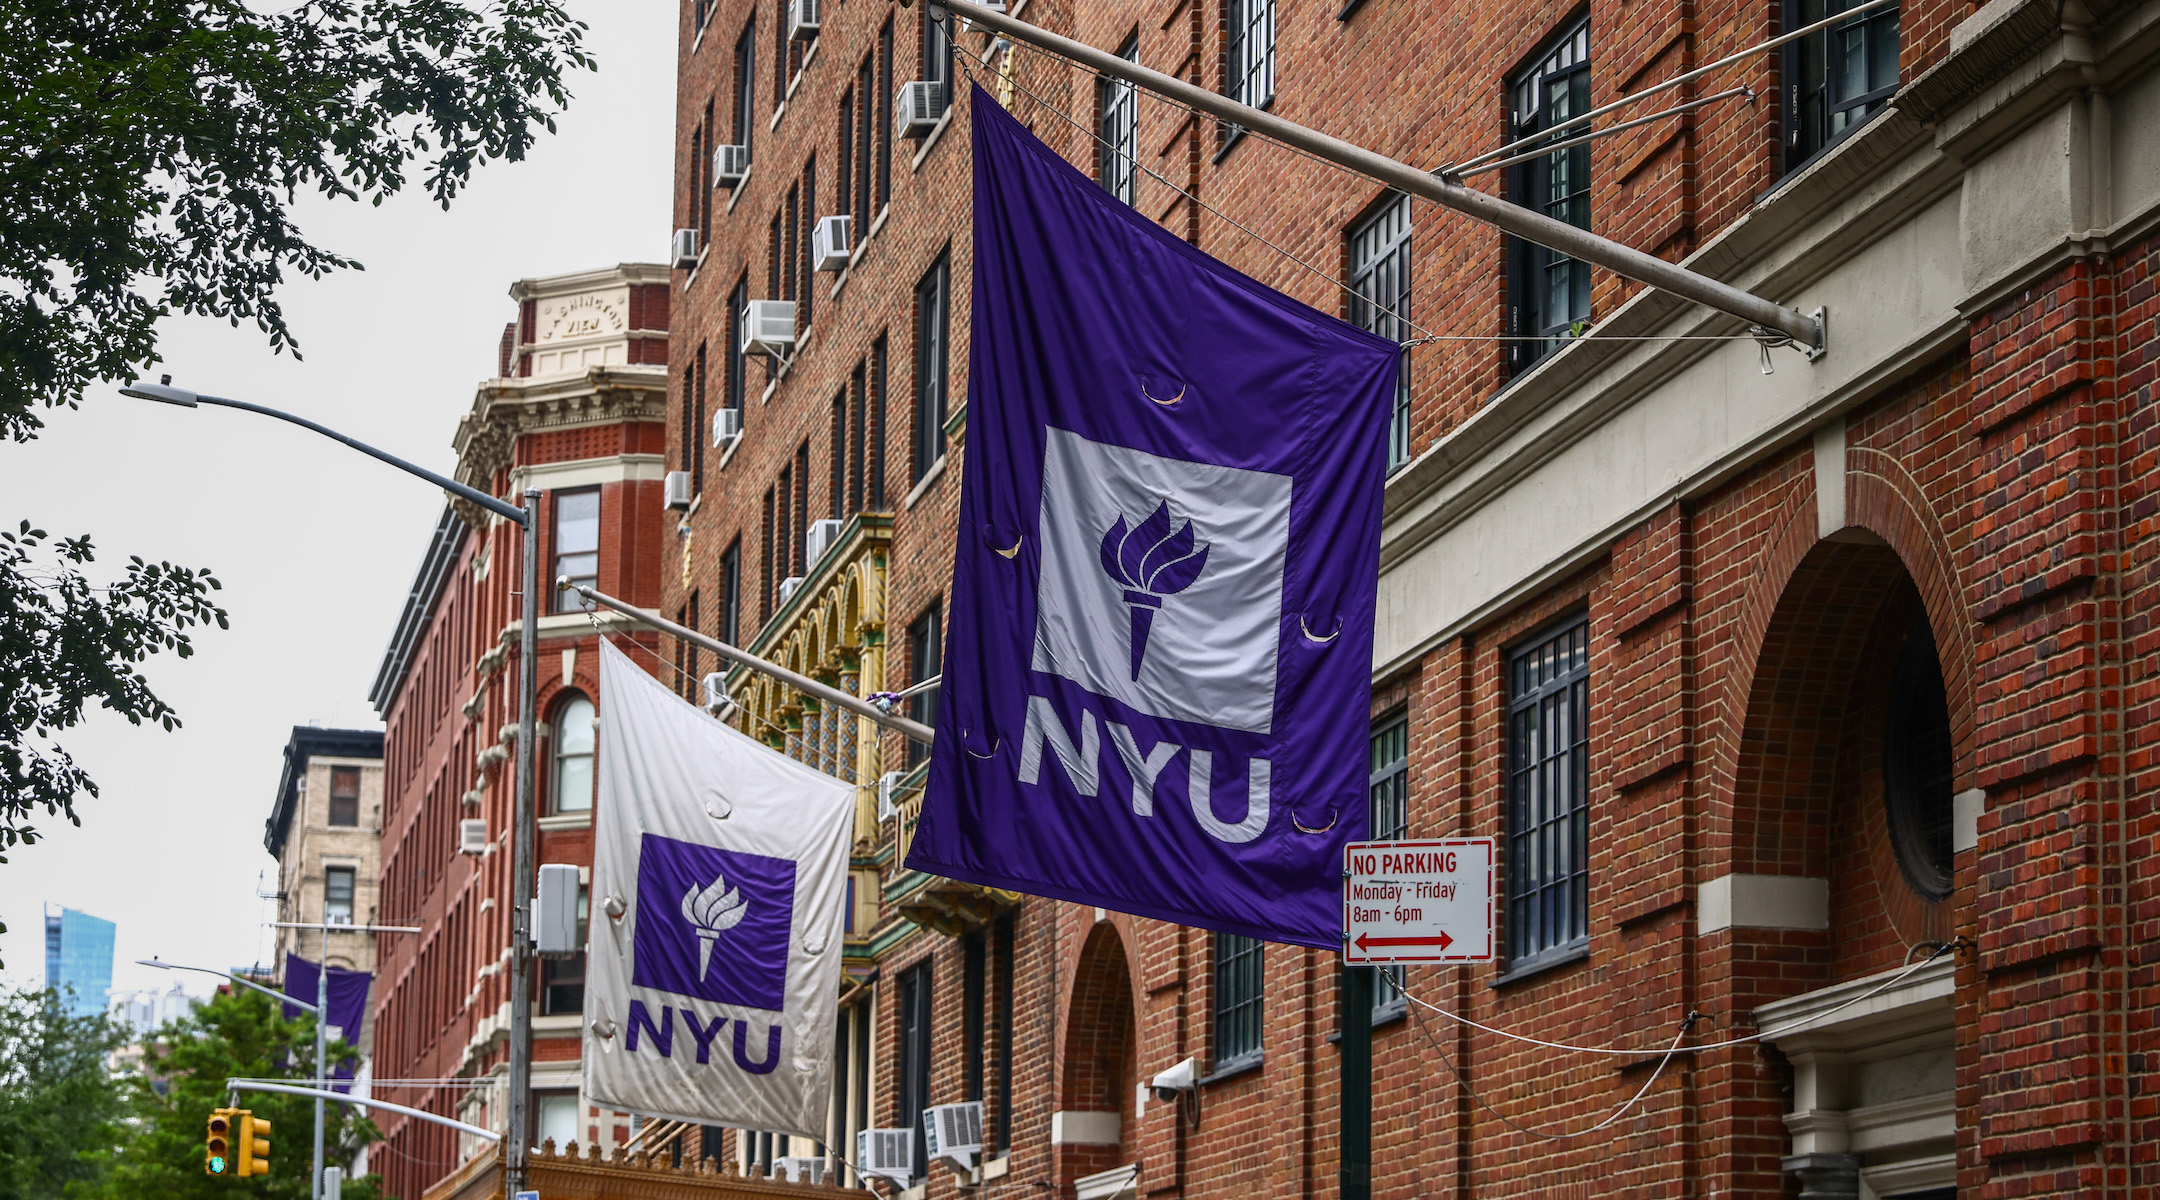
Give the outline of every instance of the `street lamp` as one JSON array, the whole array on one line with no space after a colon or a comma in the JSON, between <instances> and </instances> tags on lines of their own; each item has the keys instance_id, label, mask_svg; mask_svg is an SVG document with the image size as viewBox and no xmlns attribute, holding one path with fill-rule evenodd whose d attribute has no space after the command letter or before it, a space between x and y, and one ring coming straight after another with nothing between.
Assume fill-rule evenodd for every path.
<instances>
[{"instance_id":1,"label":"street lamp","mask_svg":"<svg viewBox=\"0 0 2160 1200\"><path fill-rule=\"evenodd\" d=\"M519 525L523 533L520 715L513 823L511 1028L509 1042L509 1073L503 1165L507 1194L523 1189L529 1146L532 954L531 911L537 833L534 800L538 602L537 513L540 489L525 488L522 508L431 471L304 418L272 408L172 387L170 374L156 384L137 382L119 390L124 395L189 408L207 405L239 409L272 417L312 430L422 479ZM312 1197L322 1200L321 1100L317 1101L317 1140Z\"/></svg>"}]
</instances>

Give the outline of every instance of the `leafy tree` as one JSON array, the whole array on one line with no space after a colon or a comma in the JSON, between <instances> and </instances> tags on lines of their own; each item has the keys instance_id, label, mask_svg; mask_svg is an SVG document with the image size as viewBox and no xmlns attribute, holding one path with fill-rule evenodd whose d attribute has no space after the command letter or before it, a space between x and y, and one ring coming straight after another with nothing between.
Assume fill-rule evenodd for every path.
<instances>
[{"instance_id":1,"label":"leafy tree","mask_svg":"<svg viewBox=\"0 0 2160 1200\"><path fill-rule=\"evenodd\" d=\"M146 1050L143 1074L128 1080L129 1132L99 1163L104 1169L96 1179L69 1188L72 1200L232 1200L235 1181L204 1174L206 1122L213 1110L228 1106L227 1080L236 1078L305 1080L312 1077L314 1018L283 1019L278 1002L251 990L217 996L187 1018L168 1024ZM242 1091L237 1105L270 1122L271 1172L246 1184L249 1196L271 1200L303 1200L311 1194L313 1100L299 1096ZM325 1105L325 1146L349 1151L380 1138L372 1123L356 1117L351 1106L333 1103ZM371 1174L344 1183L345 1200L379 1200L379 1179ZM330 1062L353 1056L357 1052L341 1039L330 1042Z\"/></svg>"},{"instance_id":2,"label":"leafy tree","mask_svg":"<svg viewBox=\"0 0 2160 1200\"><path fill-rule=\"evenodd\" d=\"M56 991L26 989L0 994L0 1200L28 1200L58 1197L70 1183L94 1181L98 1173L98 1157L117 1140L123 1107L121 1089L107 1068L107 1055L122 1042L121 1034L103 1014L72 1016Z\"/></svg>"},{"instance_id":3,"label":"leafy tree","mask_svg":"<svg viewBox=\"0 0 2160 1200\"><path fill-rule=\"evenodd\" d=\"M138 0L127 5L58 0L0 0L0 437L28 442L42 425L41 410L78 406L91 385L127 381L157 362L155 324L171 312L253 321L274 351L299 350L275 294L288 272L311 278L362 264L306 241L288 211L301 191L379 204L417 174L428 195L446 207L480 163L521 158L569 98L564 72L593 65L561 0L311 0L290 8L226 0ZM223 614L202 602L208 574L137 560L127 579L102 595L70 570L40 577L17 543L0 557L0 808L0 849L32 836L23 819L37 807L72 819L75 792L95 790L61 749L26 745L26 734L69 728L89 700L171 728L178 720L131 668L147 655L188 645L177 631ZM60 543L69 566L90 562L87 539ZM36 657L57 645L75 656L47 671Z\"/></svg>"}]
</instances>

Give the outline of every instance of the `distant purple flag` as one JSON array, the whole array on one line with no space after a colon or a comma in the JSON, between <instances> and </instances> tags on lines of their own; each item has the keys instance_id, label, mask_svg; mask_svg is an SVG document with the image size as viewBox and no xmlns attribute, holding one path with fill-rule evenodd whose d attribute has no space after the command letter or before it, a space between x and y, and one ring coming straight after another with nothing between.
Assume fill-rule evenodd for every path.
<instances>
[{"instance_id":1,"label":"distant purple flag","mask_svg":"<svg viewBox=\"0 0 2160 1200\"><path fill-rule=\"evenodd\" d=\"M979 89L973 89L974 279L966 452L937 741L909 867L948 877L1279 941L1339 948L1342 846L1366 835L1370 675L1386 433L1401 355L1396 345L1275 292L1197 251L1067 165Z\"/></svg>"},{"instance_id":2,"label":"distant purple flag","mask_svg":"<svg viewBox=\"0 0 2160 1200\"><path fill-rule=\"evenodd\" d=\"M355 1046L359 1045L372 978L370 973L332 966L329 973L328 996L329 1024L337 1029L336 1035ZM288 952L285 962L284 993L311 1005L315 1004L319 983L317 963ZM348 1059L331 1065L333 1076L342 1080L354 1079L355 1061ZM282 1006L284 1017L294 1019L304 1015L304 1010L288 1003ZM345 1086L336 1084L336 1090L346 1090Z\"/></svg>"}]
</instances>

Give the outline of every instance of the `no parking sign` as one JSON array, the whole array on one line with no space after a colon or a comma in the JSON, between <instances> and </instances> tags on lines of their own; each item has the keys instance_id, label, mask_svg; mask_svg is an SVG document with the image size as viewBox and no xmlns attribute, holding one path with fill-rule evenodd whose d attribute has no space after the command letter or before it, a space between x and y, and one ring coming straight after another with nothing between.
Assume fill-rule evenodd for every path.
<instances>
[{"instance_id":1,"label":"no parking sign","mask_svg":"<svg viewBox=\"0 0 2160 1200\"><path fill-rule=\"evenodd\" d=\"M1417 841L1357 842L1346 846L1344 877L1344 963L1355 966L1456 962L1491 962L1494 957L1494 838L1472 838Z\"/></svg>"}]
</instances>

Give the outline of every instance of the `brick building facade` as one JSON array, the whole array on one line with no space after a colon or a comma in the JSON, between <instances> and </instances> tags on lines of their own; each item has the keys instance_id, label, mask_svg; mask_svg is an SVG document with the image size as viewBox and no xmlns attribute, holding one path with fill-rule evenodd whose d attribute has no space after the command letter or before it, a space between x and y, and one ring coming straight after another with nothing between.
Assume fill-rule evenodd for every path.
<instances>
[{"instance_id":1,"label":"brick building facade","mask_svg":"<svg viewBox=\"0 0 2160 1200\"><path fill-rule=\"evenodd\" d=\"M425 934L381 936L374 1014L376 1090L383 1098L499 1128L509 1020L510 839L518 714L521 530L462 500L446 507L431 538L369 698L386 721L379 921L425 927ZM504 330L495 368L456 427L457 479L518 504L527 486L540 487L541 578L568 574L637 603L657 601L664 530L661 489L669 295L663 267L626 265L516 283L517 319ZM652 648L650 639L556 601L551 588L540 609L538 862L591 865L592 769L599 629L620 633L618 644ZM577 1105L582 959L538 964L533 1079L539 1119L563 1139L620 1140L630 1118ZM387 1139L370 1159L390 1194L413 1199L480 1148L475 1140L439 1126L376 1113ZM484 822L484 852L461 852L461 821Z\"/></svg>"},{"instance_id":2,"label":"brick building facade","mask_svg":"<svg viewBox=\"0 0 2160 1200\"><path fill-rule=\"evenodd\" d=\"M1668 94L1672 103L1752 90L1469 181L1828 319L1826 355L1760 346L1731 320L1552 255L974 29L949 57L919 5L834 0L812 28L801 5L685 0L677 116L677 220L691 251L674 275L667 457L694 492L661 603L709 631L861 692L892 691L935 673L967 421L968 107L895 112L909 81L983 85L1063 155L1200 248L1319 308L1412 339L1388 489L1372 711L1375 821L1391 834L1502 839L1501 962L1406 972L1408 992L1483 1029L1382 994L1373 1034L1375 1195L2106 1196L2160 1188L2160 1129L2145 1091L2155 1032L2151 706L2157 689L2151 508L2160 208L2160 9L2150 3L1926 0L1871 12ZM981 1182L1064 1196L1331 1195L1337 1188L1337 967L1332 956L952 884L901 869L921 768L911 749L738 672L743 728L859 783L857 900L833 1137L911 1122L924 1104L981 1098L990 1116ZM1302 5L1256 0L1069 5L1031 0L1016 15L1416 164L1455 163L1823 16L1811 3ZM740 355L746 301L793 301L795 336L784 357ZM1136 1085L1190 1056L1203 1080L1191 1100L1158 1104ZM793 1149L749 1132L693 1151L747 1166ZM851 216L845 260L817 262L816 223ZM932 1166L914 1193L945 1200L969 1182ZM1700 1049L1657 1063L1689 1012ZM1489 1029L1629 1053L1582 1053L1510 1040Z\"/></svg>"}]
</instances>

